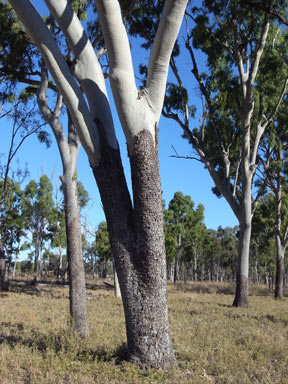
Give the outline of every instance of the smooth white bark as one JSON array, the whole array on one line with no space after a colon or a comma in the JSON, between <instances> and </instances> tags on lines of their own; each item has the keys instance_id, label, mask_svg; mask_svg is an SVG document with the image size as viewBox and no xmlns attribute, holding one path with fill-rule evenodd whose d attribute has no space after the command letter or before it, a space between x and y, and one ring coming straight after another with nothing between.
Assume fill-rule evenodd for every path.
<instances>
[{"instance_id":1,"label":"smooth white bark","mask_svg":"<svg viewBox=\"0 0 288 384\"><path fill-rule=\"evenodd\" d=\"M92 165L96 165L99 160L99 156L100 140L98 131L90 113L82 93L69 69L67 64L54 39L51 33L29 0L11 0L10 3L29 34L32 40L37 46L42 55L51 74L60 92L63 96L68 107L74 124L78 131L79 137Z\"/></svg>"},{"instance_id":2,"label":"smooth white bark","mask_svg":"<svg viewBox=\"0 0 288 384\"><path fill-rule=\"evenodd\" d=\"M138 92L135 82L133 66L129 42L124 24L122 18L120 6L118 0L96 0L97 8L109 57L110 78L111 86L117 109L127 141L129 152L132 154L135 137L144 129L150 131L154 139L155 137L156 129L160 116L164 99L170 56L178 34L188 0L166 1L162 17L151 52L148 69L147 88Z\"/></svg>"},{"instance_id":3,"label":"smooth white bark","mask_svg":"<svg viewBox=\"0 0 288 384\"><path fill-rule=\"evenodd\" d=\"M108 144L115 149L118 148L118 145L114 129L113 121L107 94L105 82L101 67L98 60L91 43L86 34L78 18L66 0L44 0L51 13L57 21L61 29L65 36L69 46L75 55L73 71L83 90L87 98L91 114L94 121L100 120L103 127L104 127Z\"/></svg>"},{"instance_id":4,"label":"smooth white bark","mask_svg":"<svg viewBox=\"0 0 288 384\"><path fill-rule=\"evenodd\" d=\"M156 119L158 123L162 109L165 94L170 58L176 39L178 35L188 0L166 0L163 12L154 42L152 46L149 61L148 70L147 85L149 100L155 111Z\"/></svg>"}]
</instances>

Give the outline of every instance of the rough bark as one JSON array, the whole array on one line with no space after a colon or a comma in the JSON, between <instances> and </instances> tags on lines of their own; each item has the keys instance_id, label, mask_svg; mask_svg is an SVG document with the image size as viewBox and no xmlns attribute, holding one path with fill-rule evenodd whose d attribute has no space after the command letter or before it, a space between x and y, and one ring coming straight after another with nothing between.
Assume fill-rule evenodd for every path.
<instances>
[{"instance_id":1,"label":"rough bark","mask_svg":"<svg viewBox=\"0 0 288 384\"><path fill-rule=\"evenodd\" d=\"M62 182L64 193L65 212L66 224L67 248L68 263L69 283L70 315L71 315L74 329L80 337L85 337L89 335L88 315L86 305L85 273L82 255L82 246L80 216L78 201L77 182L69 173L62 177Z\"/></svg>"},{"instance_id":2,"label":"rough bark","mask_svg":"<svg viewBox=\"0 0 288 384\"><path fill-rule=\"evenodd\" d=\"M111 245L115 261L116 270L119 277L126 321L126 326L129 360L133 362L140 363L144 366L158 368L170 367L176 364L170 336L168 317L166 266L162 217L162 202L158 158L151 133L143 130L137 137L134 152L130 155L134 204L133 208L122 167L119 151L111 150L103 152L102 160L98 167L92 167L99 189L107 220Z\"/></svg>"},{"instance_id":3,"label":"rough bark","mask_svg":"<svg viewBox=\"0 0 288 384\"><path fill-rule=\"evenodd\" d=\"M275 289L275 293L274 295L275 299L282 299L283 297L283 293L284 283L283 285L284 277L284 261L285 249L282 245L281 243L281 239L276 234L276 248L277 252L276 259L276 272Z\"/></svg>"}]
</instances>

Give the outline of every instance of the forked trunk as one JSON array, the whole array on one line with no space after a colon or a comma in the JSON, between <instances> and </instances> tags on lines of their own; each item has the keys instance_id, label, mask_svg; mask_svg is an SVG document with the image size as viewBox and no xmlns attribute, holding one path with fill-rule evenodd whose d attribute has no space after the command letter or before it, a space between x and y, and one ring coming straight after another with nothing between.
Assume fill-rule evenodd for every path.
<instances>
[{"instance_id":1,"label":"forked trunk","mask_svg":"<svg viewBox=\"0 0 288 384\"><path fill-rule=\"evenodd\" d=\"M113 150L104 143L101 163L93 169L99 189L107 221L110 239L121 290L126 322L126 326L129 360L141 364L146 367L161 368L174 366L175 359L170 336L168 316L166 266L163 226L162 219L162 204L158 156L151 133L143 130L136 138L135 149L130 157L134 202L133 208L123 170L119 150Z\"/></svg>"},{"instance_id":2,"label":"forked trunk","mask_svg":"<svg viewBox=\"0 0 288 384\"><path fill-rule=\"evenodd\" d=\"M82 249L81 228L79 206L78 202L77 181L68 174L62 177L63 188L64 192L65 211L67 247L69 282L70 316L71 314L74 329L81 338L89 335L88 314L87 315L86 300L85 275L84 266L82 255Z\"/></svg>"}]
</instances>

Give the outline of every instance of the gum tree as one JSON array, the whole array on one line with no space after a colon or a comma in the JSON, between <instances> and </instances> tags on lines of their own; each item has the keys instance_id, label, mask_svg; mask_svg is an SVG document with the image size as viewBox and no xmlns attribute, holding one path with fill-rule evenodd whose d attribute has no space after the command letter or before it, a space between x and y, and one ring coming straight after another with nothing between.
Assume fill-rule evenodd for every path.
<instances>
[{"instance_id":1,"label":"gum tree","mask_svg":"<svg viewBox=\"0 0 288 384\"><path fill-rule=\"evenodd\" d=\"M9 89L21 84L27 85L23 93L27 93L37 106L34 97L36 93L41 118L50 126L56 140L62 164L63 174L60 178L63 187L67 238L67 246L70 295L70 312L74 329L82 337L89 335L88 317L86 306L85 279L84 266L82 256L81 227L77 193L77 161L80 145L80 141L74 126L69 118L67 125L67 136L61 121L60 115L63 109L63 98L54 83L49 77L47 69L43 61L38 65L40 55L35 46L27 37L21 24L8 4L0 3L0 17L3 22L0 26L2 50L0 54L0 76L6 80ZM42 141L46 138L47 132L39 129L29 121L29 116L22 116L21 120L32 127ZM55 37L55 23L52 17L47 17L46 22ZM57 99L54 110L49 106L49 102L53 97L52 92L57 95ZM37 112L34 105L33 116ZM74 0L73 5L78 6Z\"/></svg>"},{"instance_id":2,"label":"gum tree","mask_svg":"<svg viewBox=\"0 0 288 384\"><path fill-rule=\"evenodd\" d=\"M204 164L215 184L214 192L226 199L239 222L240 230L237 264L236 291L233 306L248 307L249 252L251 233L251 221L259 198L263 192L262 188L257 190L253 184L256 170L259 164L259 145L267 128L273 121L286 91L287 79L282 70L285 65L283 59L283 44L278 44L284 31L279 29L269 13L262 11L252 12L250 8L236 1L226 2L220 0L215 2L203 0L201 8L194 7L187 11L187 37L184 45L191 59L191 71L201 93L203 105L202 122L197 128L193 127L191 121L194 112L189 99L189 89L179 68L176 55L171 59L171 65L176 81L168 86L163 115L174 120L183 128L184 137L190 141L196 155L189 158L196 158ZM199 49L206 55L207 65L202 73L194 49ZM272 51L274 52L273 59L274 66L265 66L262 59ZM278 85L274 89L270 87L273 76ZM275 62L278 69L275 73Z\"/></svg>"},{"instance_id":3,"label":"gum tree","mask_svg":"<svg viewBox=\"0 0 288 384\"><path fill-rule=\"evenodd\" d=\"M169 328L167 301L165 255L162 214L162 205L158 153L158 123L163 103L170 57L188 0L166 0L161 20L150 53L146 89L138 90L136 85L129 42L121 14L119 3L115 0L97 0L96 5L109 59L109 78L117 110L126 139L131 168L132 188L132 197L127 187L103 76L96 54L79 20L68 4L66 0L46 0L46 4L64 34L73 55L73 67L69 68L49 30L29 0L11 0L10 2L33 42L38 48L58 88L64 99L83 146L86 152L99 189L106 217L111 245L121 289L125 315L129 357L130 361L142 363L146 367L169 367L175 363Z\"/></svg>"}]
</instances>

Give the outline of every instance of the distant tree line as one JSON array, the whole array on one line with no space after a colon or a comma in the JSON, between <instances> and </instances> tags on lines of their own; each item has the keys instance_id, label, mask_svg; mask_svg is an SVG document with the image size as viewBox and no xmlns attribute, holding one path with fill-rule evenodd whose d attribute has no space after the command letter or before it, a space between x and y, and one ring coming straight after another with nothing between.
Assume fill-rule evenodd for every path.
<instances>
[{"instance_id":1,"label":"distant tree line","mask_svg":"<svg viewBox=\"0 0 288 384\"><path fill-rule=\"evenodd\" d=\"M64 210L62 191L53 187L51 180L43 174L39 181L31 180L22 191L20 184L9 179L7 183L8 192L4 198L1 210L2 247L7 263L6 270L7 278L13 278L21 273L35 280L47 280L68 281L68 267ZM216 230L207 228L205 224L204 206L200 204L196 207L190 196L176 192L166 208L163 201L163 218L165 238L167 273L168 281L199 281L234 282L236 277L237 254L239 243L239 227L220 227ZM271 289L275 283L277 257L274 227L274 215L273 194L267 194L260 202L252 224L250 276L253 282L268 284ZM108 231L106 222L101 222L93 232L82 227L83 258L86 276L94 278L105 278L113 276L114 266ZM81 209L87 205L89 196L82 184L78 181L78 196ZM284 267L283 284L287 282L288 266L286 261ZM26 254L25 260L18 261L21 254ZM0 181L0 191L3 192L3 181Z\"/></svg>"}]
</instances>

